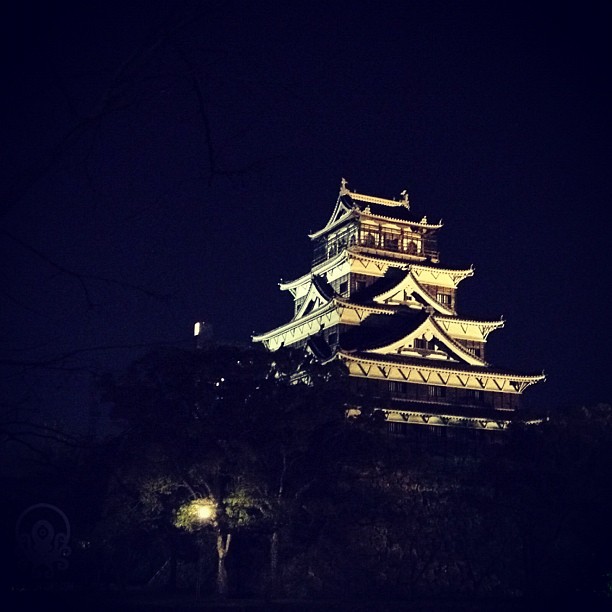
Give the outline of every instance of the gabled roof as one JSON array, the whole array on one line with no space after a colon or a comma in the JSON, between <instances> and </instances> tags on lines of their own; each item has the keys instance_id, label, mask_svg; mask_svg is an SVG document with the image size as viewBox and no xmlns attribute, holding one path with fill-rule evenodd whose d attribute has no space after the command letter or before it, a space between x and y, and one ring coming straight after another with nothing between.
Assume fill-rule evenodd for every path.
<instances>
[{"instance_id":1,"label":"gabled roof","mask_svg":"<svg viewBox=\"0 0 612 612\"><path fill-rule=\"evenodd\" d=\"M365 352L380 355L392 355L393 357L410 353L413 357L439 361L452 361L456 363L465 363L475 366L488 366L487 362L477 357L447 334L437 323L433 316L426 311L400 307L393 315L383 314L371 314L359 325L342 334L340 341L341 350L353 352ZM437 340L439 347L436 351L414 347L414 339L424 337Z\"/></svg>"},{"instance_id":2,"label":"gabled roof","mask_svg":"<svg viewBox=\"0 0 612 612\"><path fill-rule=\"evenodd\" d=\"M396 267L389 267L383 276L376 280L370 285L353 293L351 296L352 301L362 304L370 302L376 297L385 293L399 284L404 280L409 273L409 270Z\"/></svg>"},{"instance_id":3,"label":"gabled roof","mask_svg":"<svg viewBox=\"0 0 612 612\"><path fill-rule=\"evenodd\" d=\"M466 363L476 366L488 366L489 364L472 353L448 335L440 327L433 316L426 316L421 324L402 336L394 339L390 342L380 342L377 346L370 349L372 353L395 355L409 353L416 357L420 356L427 359L447 360ZM424 336L431 340L436 339L440 347L436 352L420 349L413 346L415 338L420 338Z\"/></svg>"},{"instance_id":4,"label":"gabled roof","mask_svg":"<svg viewBox=\"0 0 612 612\"><path fill-rule=\"evenodd\" d=\"M313 334L319 331L322 327L337 324L337 307L334 299L320 305L307 313L301 315L297 314L295 318L280 326L266 332L252 335L253 342L260 342L269 343L273 341L280 345L286 346ZM267 343L266 347L271 348Z\"/></svg>"},{"instance_id":5,"label":"gabled roof","mask_svg":"<svg viewBox=\"0 0 612 612\"><path fill-rule=\"evenodd\" d=\"M402 292L407 292L414 295L415 299L426 307L428 307L444 315L455 315L454 310L439 302L425 290L409 269L409 271L396 284L385 291L379 293L373 298L375 302L383 304L387 302Z\"/></svg>"},{"instance_id":6,"label":"gabled roof","mask_svg":"<svg viewBox=\"0 0 612 612\"><path fill-rule=\"evenodd\" d=\"M371 314L359 325L345 332L340 339L341 350L352 351L366 351L392 342L398 338L402 338L419 327L428 318L428 314L423 310L414 310L405 308L392 315L384 314Z\"/></svg>"},{"instance_id":7,"label":"gabled roof","mask_svg":"<svg viewBox=\"0 0 612 612\"><path fill-rule=\"evenodd\" d=\"M441 222L435 223L429 223L426 216L415 214L410 208L407 194L400 200L389 199L352 192L348 190L346 181L342 179L339 195L331 216L323 228L309 234L310 239L314 239L330 231L356 215L364 215L391 221L407 222L420 227L430 229L437 229L443 226Z\"/></svg>"},{"instance_id":8,"label":"gabled roof","mask_svg":"<svg viewBox=\"0 0 612 612\"><path fill-rule=\"evenodd\" d=\"M311 284L305 297L304 301L292 320L297 320L326 305L332 298L334 294L334 290L323 277L317 276L313 276L311 280Z\"/></svg>"},{"instance_id":9,"label":"gabled roof","mask_svg":"<svg viewBox=\"0 0 612 612\"><path fill-rule=\"evenodd\" d=\"M340 225L355 214L354 208L351 201L345 197L341 191L336 202L333 212L326 224L323 228L315 232L309 234L310 239L314 239L325 233L330 231L335 227Z\"/></svg>"},{"instance_id":10,"label":"gabled roof","mask_svg":"<svg viewBox=\"0 0 612 612\"><path fill-rule=\"evenodd\" d=\"M315 275L317 276L313 276L313 285L325 300L331 300L335 293L333 287L329 284L324 276L320 275Z\"/></svg>"},{"instance_id":11,"label":"gabled roof","mask_svg":"<svg viewBox=\"0 0 612 612\"><path fill-rule=\"evenodd\" d=\"M281 279L279 283L279 288L282 290L289 290L292 294L296 288L310 281L313 275L323 275L330 269L341 264L349 258L349 249L342 249L337 255L318 264L312 268L312 270L295 279L285 281Z\"/></svg>"}]
</instances>

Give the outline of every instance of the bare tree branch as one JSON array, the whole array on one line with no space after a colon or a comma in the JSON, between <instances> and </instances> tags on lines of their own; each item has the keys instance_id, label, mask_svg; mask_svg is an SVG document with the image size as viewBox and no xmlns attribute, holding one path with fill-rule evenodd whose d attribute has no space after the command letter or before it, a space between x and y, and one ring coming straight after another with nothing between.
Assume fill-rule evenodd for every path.
<instances>
[{"instance_id":1,"label":"bare tree branch","mask_svg":"<svg viewBox=\"0 0 612 612\"><path fill-rule=\"evenodd\" d=\"M212 134L209 116L202 83L201 78L191 60L182 48L175 42L174 48L186 66L189 72L193 89L196 95L199 113L203 123L204 131L204 141L207 152L210 172L208 184L211 185L214 175L217 174L217 159L212 140Z\"/></svg>"},{"instance_id":2,"label":"bare tree branch","mask_svg":"<svg viewBox=\"0 0 612 612\"><path fill-rule=\"evenodd\" d=\"M21 367L34 369L41 368L50 368L76 356L89 353L116 350L129 350L170 346L174 347L185 340L162 343L140 343L120 345L103 345L81 348L68 351L46 358L27 360L3 358L0 359L0 366ZM78 368L61 368L75 371L80 370L87 370L87 366L82 366Z\"/></svg>"},{"instance_id":3,"label":"bare tree branch","mask_svg":"<svg viewBox=\"0 0 612 612\"><path fill-rule=\"evenodd\" d=\"M90 112L80 118L46 154L41 154L37 160L26 168L21 177L8 188L4 195L5 211L16 205L38 182L48 175L64 156L78 141L81 136L97 125L103 117L126 108L131 104L126 101L124 88L126 84L131 84L135 75L150 61L156 51L174 34L194 19L193 11L185 11L172 21L166 18L159 24L155 26L145 42L140 43L128 57L118 65L109 82ZM56 75L58 87L65 95L71 113L76 113L76 106L70 98L66 87L57 70L52 68L51 72Z\"/></svg>"},{"instance_id":4,"label":"bare tree branch","mask_svg":"<svg viewBox=\"0 0 612 612\"><path fill-rule=\"evenodd\" d=\"M162 294L134 284L124 281L92 274L88 274L77 272L60 264L41 251L6 230L2 229L0 232L19 245L24 249L32 253L59 272L76 280L82 289L89 307L93 308L95 305L91 297L91 293L85 281L96 281L121 287L121 288L128 289L140 292L150 297L162 300L168 299L172 294Z\"/></svg>"}]
</instances>

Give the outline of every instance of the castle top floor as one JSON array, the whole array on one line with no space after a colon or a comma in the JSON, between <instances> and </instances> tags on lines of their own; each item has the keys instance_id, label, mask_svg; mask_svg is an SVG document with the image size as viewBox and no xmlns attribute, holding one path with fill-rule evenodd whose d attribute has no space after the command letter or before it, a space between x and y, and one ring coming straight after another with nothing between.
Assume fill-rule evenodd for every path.
<instances>
[{"instance_id":1,"label":"castle top floor","mask_svg":"<svg viewBox=\"0 0 612 612\"><path fill-rule=\"evenodd\" d=\"M408 194L404 191L400 200L388 199L361 194L348 190L346 182L343 178L337 201L331 216L323 228L309 235L314 245L313 267L335 256L344 249L351 247L358 252L420 263L439 263L439 254L437 244L437 232L442 226L442 222L430 223L426 216L416 214L411 211Z\"/></svg>"}]
</instances>

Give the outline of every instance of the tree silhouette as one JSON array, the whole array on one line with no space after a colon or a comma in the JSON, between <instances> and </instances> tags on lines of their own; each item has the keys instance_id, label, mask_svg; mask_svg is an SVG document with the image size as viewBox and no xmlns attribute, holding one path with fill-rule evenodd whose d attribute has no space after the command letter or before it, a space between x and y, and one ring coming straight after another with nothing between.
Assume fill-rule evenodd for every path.
<instances>
[{"instance_id":1,"label":"tree silhouette","mask_svg":"<svg viewBox=\"0 0 612 612\"><path fill-rule=\"evenodd\" d=\"M276 583L281 533L290 523L306 492L329 473L345 421L342 371L339 365L325 366L304 359L299 380L294 376L297 356L288 351L272 355L259 347L210 346L192 351L171 350L152 353L137 362L119 379L103 381L105 396L113 404L113 415L124 420L127 426L117 457L117 485L133 500L128 521L148 521L158 529L177 525L192 531L212 528L216 538L218 595L226 596L230 589L226 562L233 538L242 531L255 529L270 534L270 569L268 577L272 586ZM194 510L209 505L212 513L206 520L200 520Z\"/></svg>"}]
</instances>

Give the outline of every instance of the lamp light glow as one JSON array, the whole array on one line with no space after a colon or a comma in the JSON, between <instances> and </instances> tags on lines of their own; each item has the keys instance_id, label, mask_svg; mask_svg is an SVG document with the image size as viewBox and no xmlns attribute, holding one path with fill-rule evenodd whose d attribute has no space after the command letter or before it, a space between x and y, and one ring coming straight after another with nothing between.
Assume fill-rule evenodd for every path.
<instances>
[{"instance_id":1,"label":"lamp light glow","mask_svg":"<svg viewBox=\"0 0 612 612\"><path fill-rule=\"evenodd\" d=\"M214 515L214 507L210 504L199 504L196 510L196 515L198 520L205 521L210 520Z\"/></svg>"}]
</instances>

